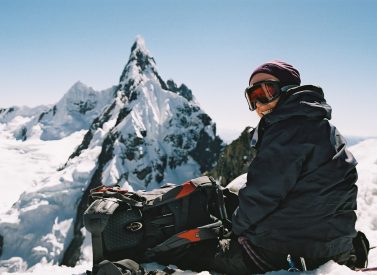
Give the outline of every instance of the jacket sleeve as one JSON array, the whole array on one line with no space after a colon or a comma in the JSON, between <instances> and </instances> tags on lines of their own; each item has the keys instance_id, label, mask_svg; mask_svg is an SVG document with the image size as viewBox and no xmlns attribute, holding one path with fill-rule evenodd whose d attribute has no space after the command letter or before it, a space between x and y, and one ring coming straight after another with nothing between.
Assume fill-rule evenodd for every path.
<instances>
[{"instance_id":1,"label":"jacket sleeve","mask_svg":"<svg viewBox=\"0 0 377 275\"><path fill-rule=\"evenodd\" d=\"M232 220L233 226L233 231L236 235L240 235L247 230L254 227L262 220L278 208L280 204L286 197L295 184L300 175L303 163L313 149L313 144L307 144L299 142L296 128L291 126L285 127L277 125L271 125L265 132L257 154L250 166L248 172L246 185L239 191L239 206L234 213Z\"/></svg>"}]
</instances>

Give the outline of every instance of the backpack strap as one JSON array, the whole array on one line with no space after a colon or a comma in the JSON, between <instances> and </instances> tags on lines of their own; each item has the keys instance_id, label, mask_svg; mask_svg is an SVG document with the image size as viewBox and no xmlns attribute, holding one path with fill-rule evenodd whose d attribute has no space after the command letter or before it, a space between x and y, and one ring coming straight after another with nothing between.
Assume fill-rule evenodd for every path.
<instances>
[{"instance_id":1,"label":"backpack strap","mask_svg":"<svg viewBox=\"0 0 377 275\"><path fill-rule=\"evenodd\" d=\"M190 199L186 197L182 199L181 211L181 215L175 215L176 220L176 224L179 225L179 224L184 225L188 224L189 219ZM177 226L177 230L182 230L182 228L178 228Z\"/></svg>"},{"instance_id":2,"label":"backpack strap","mask_svg":"<svg viewBox=\"0 0 377 275\"><path fill-rule=\"evenodd\" d=\"M204 176L200 177L194 179L192 179L189 181L197 187L201 185L209 183L213 183L214 181L212 177Z\"/></svg>"},{"instance_id":3,"label":"backpack strap","mask_svg":"<svg viewBox=\"0 0 377 275\"><path fill-rule=\"evenodd\" d=\"M136 262L130 259L126 259L115 262L111 262L107 260L105 260L101 262L94 268L93 269L93 274L98 275L141 275L145 274L144 269Z\"/></svg>"},{"instance_id":4,"label":"backpack strap","mask_svg":"<svg viewBox=\"0 0 377 275\"><path fill-rule=\"evenodd\" d=\"M92 239L93 264L99 263L100 262L104 259L103 252L103 245L102 238L101 234L96 234L92 233L91 239Z\"/></svg>"},{"instance_id":5,"label":"backpack strap","mask_svg":"<svg viewBox=\"0 0 377 275\"><path fill-rule=\"evenodd\" d=\"M212 184L213 182L210 177L206 176L196 178L188 181L176 187L169 190L158 198L147 202L145 204L145 209L147 209L155 207L164 204L166 204L172 201L183 198L187 196L188 196L194 192L201 186L207 184Z\"/></svg>"},{"instance_id":6,"label":"backpack strap","mask_svg":"<svg viewBox=\"0 0 377 275\"><path fill-rule=\"evenodd\" d=\"M212 183L214 187L216 199L216 201L220 217L219 218L223 221L228 221L228 217L225 205L224 196L223 192L214 180Z\"/></svg>"},{"instance_id":7,"label":"backpack strap","mask_svg":"<svg viewBox=\"0 0 377 275\"><path fill-rule=\"evenodd\" d=\"M132 206L137 207L143 207L145 203L145 199L136 193L132 192L119 192L116 190L109 190L111 189L103 191L95 192L91 192L90 197L94 200L102 199L107 198L114 198L126 203Z\"/></svg>"},{"instance_id":8,"label":"backpack strap","mask_svg":"<svg viewBox=\"0 0 377 275\"><path fill-rule=\"evenodd\" d=\"M205 226L194 228L195 229L186 230L172 236L163 242L154 247L149 249L145 252L145 256L149 259L152 259L156 254L169 251L175 248L188 244L190 244L210 239L216 239L222 234L223 226L221 220L216 222Z\"/></svg>"},{"instance_id":9,"label":"backpack strap","mask_svg":"<svg viewBox=\"0 0 377 275\"><path fill-rule=\"evenodd\" d=\"M103 250L102 233L106 226L109 220L109 216L115 212L119 205L118 200L109 198L107 199L95 200L84 213L83 218L83 222L85 227L92 235L93 257L93 263L96 264L103 260Z\"/></svg>"}]
</instances>

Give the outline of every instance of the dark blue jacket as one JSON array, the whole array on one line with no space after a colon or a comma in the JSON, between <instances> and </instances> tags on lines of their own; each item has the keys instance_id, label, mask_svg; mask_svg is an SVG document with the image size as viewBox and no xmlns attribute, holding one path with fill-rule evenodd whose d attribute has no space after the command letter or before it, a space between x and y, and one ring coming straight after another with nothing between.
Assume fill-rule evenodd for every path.
<instances>
[{"instance_id":1,"label":"dark blue jacket","mask_svg":"<svg viewBox=\"0 0 377 275\"><path fill-rule=\"evenodd\" d=\"M303 257L316 258L330 257L348 251L352 248L352 239L356 234L355 228L357 187L355 183L357 179L356 160L346 148L345 141L334 126L329 123L331 116L331 108L326 102L321 88L309 85L293 88L283 95L273 112L263 117L253 135L257 154L249 167L246 186L239 190L239 207L233 215L233 230L236 235L244 235L255 245L274 252L285 253Z\"/></svg>"}]
</instances>

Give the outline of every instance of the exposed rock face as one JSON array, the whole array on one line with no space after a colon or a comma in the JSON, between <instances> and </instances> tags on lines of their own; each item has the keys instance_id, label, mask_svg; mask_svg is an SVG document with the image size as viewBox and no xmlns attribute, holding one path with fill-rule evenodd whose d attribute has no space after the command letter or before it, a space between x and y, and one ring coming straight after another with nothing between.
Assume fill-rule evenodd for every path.
<instances>
[{"instance_id":1,"label":"exposed rock face","mask_svg":"<svg viewBox=\"0 0 377 275\"><path fill-rule=\"evenodd\" d=\"M253 152L250 143L250 132L252 128L248 127L241 133L240 137L235 140L230 144L226 146L224 150L221 154L216 166L211 172L214 177L219 180L222 185L225 186L238 176L247 172L253 156L252 157Z\"/></svg>"}]
</instances>

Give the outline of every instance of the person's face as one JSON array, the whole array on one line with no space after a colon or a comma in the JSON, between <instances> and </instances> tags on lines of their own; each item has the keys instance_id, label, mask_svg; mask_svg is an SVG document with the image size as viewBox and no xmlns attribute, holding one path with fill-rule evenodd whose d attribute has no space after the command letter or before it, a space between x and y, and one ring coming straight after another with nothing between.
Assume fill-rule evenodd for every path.
<instances>
[{"instance_id":1,"label":"person's face","mask_svg":"<svg viewBox=\"0 0 377 275\"><path fill-rule=\"evenodd\" d=\"M258 102L256 104L256 111L258 115L262 118L265 115L271 112L276 106L278 102L279 98L278 98L274 100L265 105L262 104ZM265 73L258 73L254 75L250 81L249 85L253 85L255 83L266 80L274 80L279 81L279 79L272 75Z\"/></svg>"}]
</instances>

